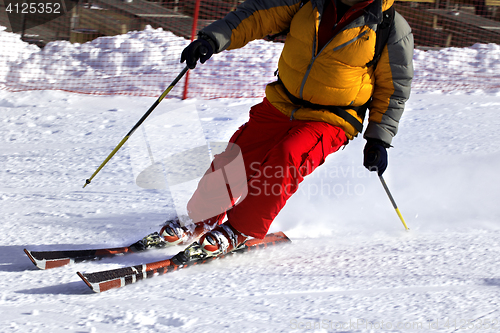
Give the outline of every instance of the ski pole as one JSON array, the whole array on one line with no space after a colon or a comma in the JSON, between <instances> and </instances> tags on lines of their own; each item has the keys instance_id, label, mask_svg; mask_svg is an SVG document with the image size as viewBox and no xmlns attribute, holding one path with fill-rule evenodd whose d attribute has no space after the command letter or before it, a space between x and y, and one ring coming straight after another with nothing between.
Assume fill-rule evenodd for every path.
<instances>
[{"instance_id":1,"label":"ski pole","mask_svg":"<svg viewBox=\"0 0 500 333\"><path fill-rule=\"evenodd\" d=\"M379 178L390 200L396 212L404 226L407 231L409 230L409 229L406 224L398 207L397 206L395 201L391 194L387 185L382 175L379 175Z\"/></svg>"},{"instance_id":2,"label":"ski pole","mask_svg":"<svg viewBox=\"0 0 500 333\"><path fill-rule=\"evenodd\" d=\"M129 138L136 130L146 119L173 88L175 86L188 70L189 68L186 66L178 75L160 96L143 116L113 150L92 175L86 182L83 187L84 188L89 184L90 184L92 180L97 174L107 163L123 145L127 142Z\"/></svg>"}]
</instances>

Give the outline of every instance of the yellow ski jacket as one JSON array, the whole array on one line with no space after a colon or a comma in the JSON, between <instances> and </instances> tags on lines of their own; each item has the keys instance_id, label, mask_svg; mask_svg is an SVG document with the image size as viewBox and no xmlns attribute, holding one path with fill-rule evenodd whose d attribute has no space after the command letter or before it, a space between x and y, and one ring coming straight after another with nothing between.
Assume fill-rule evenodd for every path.
<instances>
[{"instance_id":1,"label":"yellow ski jacket","mask_svg":"<svg viewBox=\"0 0 500 333\"><path fill-rule=\"evenodd\" d=\"M350 23L336 34L320 51L317 46L318 30L322 15L325 0L310 0L304 4L302 0L247 0L224 18L213 23L200 31L200 35L206 35L216 42L216 53L245 46L250 41L289 29L278 66L280 81L270 83L266 88L266 97L276 108L286 115L295 119L304 120L323 121L342 128L350 140L359 133L351 124L341 117L325 109L311 108L293 104L287 96L285 89L295 97L318 105L351 106L362 106L369 101L369 123L363 135L367 138L378 139L390 144L397 130L406 102L409 97L412 77L413 38L410 27L401 15L396 12L389 38L376 67L367 65L374 57L377 24L382 23L382 12L392 6L394 0L376 0L364 9L363 15ZM355 110L346 110L363 123L364 114L358 115Z\"/></svg>"}]
</instances>

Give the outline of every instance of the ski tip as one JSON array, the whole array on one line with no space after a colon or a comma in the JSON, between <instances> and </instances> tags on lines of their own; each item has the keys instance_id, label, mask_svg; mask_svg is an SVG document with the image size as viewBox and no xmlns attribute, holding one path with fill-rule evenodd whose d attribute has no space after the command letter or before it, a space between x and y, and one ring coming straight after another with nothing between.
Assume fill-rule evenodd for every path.
<instances>
[{"instance_id":1,"label":"ski tip","mask_svg":"<svg viewBox=\"0 0 500 333\"><path fill-rule=\"evenodd\" d=\"M70 264L74 262L75 261L69 258L65 258L50 260L37 257L38 252L33 252L26 249L24 249L25 254L26 254L33 264L38 268L44 270L60 267Z\"/></svg>"},{"instance_id":2,"label":"ski tip","mask_svg":"<svg viewBox=\"0 0 500 333\"><path fill-rule=\"evenodd\" d=\"M36 259L32 256L31 252L25 248L24 250L23 248L23 250L28 257L31 261L36 267L40 268L37 264L37 263Z\"/></svg>"},{"instance_id":3,"label":"ski tip","mask_svg":"<svg viewBox=\"0 0 500 333\"><path fill-rule=\"evenodd\" d=\"M291 242L290 238L283 232L281 231L271 234L275 236L275 237L283 239L283 241L287 242Z\"/></svg>"},{"instance_id":4,"label":"ski tip","mask_svg":"<svg viewBox=\"0 0 500 333\"><path fill-rule=\"evenodd\" d=\"M87 285L90 289L96 293L100 293L108 290L116 288L120 288L126 285L126 281L127 277L120 277L109 280L102 281L98 282L92 282L92 278L88 278L85 273L77 272L77 274ZM134 276L132 284L137 281Z\"/></svg>"},{"instance_id":5,"label":"ski tip","mask_svg":"<svg viewBox=\"0 0 500 333\"><path fill-rule=\"evenodd\" d=\"M94 289L93 285L90 283L84 275L83 273L79 272L77 272L77 274L89 288L93 291L97 293L101 291Z\"/></svg>"},{"instance_id":6,"label":"ski tip","mask_svg":"<svg viewBox=\"0 0 500 333\"><path fill-rule=\"evenodd\" d=\"M285 233L281 231L278 232L272 233L266 235L264 239L258 239L254 238L246 241L245 244L250 247L255 246L260 246L263 244L272 244L274 245L280 243L287 243L292 241L287 237Z\"/></svg>"}]
</instances>

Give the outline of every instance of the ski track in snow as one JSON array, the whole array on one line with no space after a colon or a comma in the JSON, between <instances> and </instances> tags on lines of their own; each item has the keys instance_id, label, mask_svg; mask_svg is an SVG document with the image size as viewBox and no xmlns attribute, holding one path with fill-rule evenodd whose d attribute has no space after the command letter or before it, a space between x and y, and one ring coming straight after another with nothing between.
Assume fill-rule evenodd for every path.
<instances>
[{"instance_id":1,"label":"ski track in snow","mask_svg":"<svg viewBox=\"0 0 500 333\"><path fill-rule=\"evenodd\" d=\"M90 272L159 260L174 253L179 249L168 249L42 271L35 268L21 250L75 249L127 245L150 232L156 231L166 218L175 214L169 194L161 190L144 190L135 186L128 150L124 147L105 167L87 188L82 189L84 182L154 101L150 98L84 96L54 91L11 93L3 91L0 95L0 160L2 164L0 179L1 226L0 241L0 332L193 332L282 332L305 331L328 332L478 332L499 330L500 268L498 185L500 181L496 167L500 162L498 95L413 93L390 152L390 166L386 174L388 184L411 230L405 232L378 180L361 167L363 140L358 138L341 151L328 158L325 164L306 180L275 221L270 231L284 230L294 243L262 251L245 254L137 283L120 289L94 295L77 276L76 271ZM248 110L258 99L162 101L158 112L186 108L196 108L207 141L225 141L248 117Z\"/></svg>"}]
</instances>

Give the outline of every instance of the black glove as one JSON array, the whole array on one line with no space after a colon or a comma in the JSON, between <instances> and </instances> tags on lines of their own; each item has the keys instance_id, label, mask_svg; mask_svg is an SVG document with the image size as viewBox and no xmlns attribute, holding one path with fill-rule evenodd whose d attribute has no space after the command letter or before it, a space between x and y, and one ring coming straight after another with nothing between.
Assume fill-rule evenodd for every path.
<instances>
[{"instance_id":1,"label":"black glove","mask_svg":"<svg viewBox=\"0 0 500 333\"><path fill-rule=\"evenodd\" d=\"M198 60L203 64L213 55L215 47L215 43L208 37L203 36L194 41L187 46L183 51L181 55L181 63L185 61L188 68L193 69L195 68Z\"/></svg>"},{"instance_id":2,"label":"black glove","mask_svg":"<svg viewBox=\"0 0 500 333\"><path fill-rule=\"evenodd\" d=\"M370 171L377 171L379 176L383 174L386 169L388 165L388 161L387 148L391 146L383 141L372 139L368 139L364 149L364 160L363 165Z\"/></svg>"}]
</instances>

